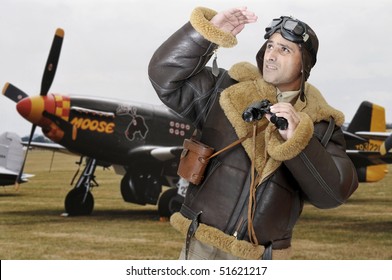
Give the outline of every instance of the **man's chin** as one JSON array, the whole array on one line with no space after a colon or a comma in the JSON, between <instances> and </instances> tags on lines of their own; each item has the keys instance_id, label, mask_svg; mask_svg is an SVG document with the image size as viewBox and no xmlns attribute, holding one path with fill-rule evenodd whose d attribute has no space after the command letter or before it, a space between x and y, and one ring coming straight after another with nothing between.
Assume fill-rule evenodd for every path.
<instances>
[{"instance_id":1,"label":"man's chin","mask_svg":"<svg viewBox=\"0 0 392 280\"><path fill-rule=\"evenodd\" d=\"M264 76L263 78L265 82L269 83L275 86L274 79L268 76Z\"/></svg>"}]
</instances>

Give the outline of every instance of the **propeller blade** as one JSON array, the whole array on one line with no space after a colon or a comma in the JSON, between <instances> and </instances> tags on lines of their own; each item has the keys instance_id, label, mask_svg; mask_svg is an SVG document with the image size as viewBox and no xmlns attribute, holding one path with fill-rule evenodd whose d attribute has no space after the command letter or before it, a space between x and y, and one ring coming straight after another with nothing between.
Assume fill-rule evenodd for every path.
<instances>
[{"instance_id":1,"label":"propeller blade","mask_svg":"<svg viewBox=\"0 0 392 280\"><path fill-rule=\"evenodd\" d=\"M58 28L56 31L50 51L43 75L41 86L41 96L46 96L49 90L54 79L54 78L58 63L62 45L64 34L64 33L63 29Z\"/></svg>"},{"instance_id":2,"label":"propeller blade","mask_svg":"<svg viewBox=\"0 0 392 280\"><path fill-rule=\"evenodd\" d=\"M3 88L3 92L2 90L3 95L15 102L17 103L21 100L27 97L28 97L28 95L18 88L9 83L6 83Z\"/></svg>"},{"instance_id":3,"label":"propeller blade","mask_svg":"<svg viewBox=\"0 0 392 280\"><path fill-rule=\"evenodd\" d=\"M22 181L22 177L26 161L28 152L30 147L31 141L32 143L32 138L33 138L36 127L37 126L33 124L31 130L28 142L27 149L25 154L24 161L23 162L15 183L17 188L18 188L20 182L21 183Z\"/></svg>"},{"instance_id":4,"label":"propeller blade","mask_svg":"<svg viewBox=\"0 0 392 280\"><path fill-rule=\"evenodd\" d=\"M382 144L380 148L380 154L384 156L385 155L392 149L392 134L387 137L387 138Z\"/></svg>"}]
</instances>

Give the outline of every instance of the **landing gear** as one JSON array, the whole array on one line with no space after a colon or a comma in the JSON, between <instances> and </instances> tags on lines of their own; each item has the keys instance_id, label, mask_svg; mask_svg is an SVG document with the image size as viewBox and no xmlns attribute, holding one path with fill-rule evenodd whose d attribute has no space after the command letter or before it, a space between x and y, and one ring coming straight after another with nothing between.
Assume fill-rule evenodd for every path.
<instances>
[{"instance_id":1,"label":"landing gear","mask_svg":"<svg viewBox=\"0 0 392 280\"><path fill-rule=\"evenodd\" d=\"M124 201L132 203L136 203L140 205L144 205L149 204L155 205L157 202L162 189L162 184L159 179L160 178L151 174L144 174L140 171L136 169L133 170L134 173L128 172L126 174L121 181L121 193Z\"/></svg>"},{"instance_id":2,"label":"landing gear","mask_svg":"<svg viewBox=\"0 0 392 280\"><path fill-rule=\"evenodd\" d=\"M149 204L158 206L158 212L161 218L168 218L174 213L179 211L182 205L188 183L188 182L180 179L177 183L169 180L165 183L172 186L161 194L163 181L159 176L153 175L157 173L143 174L140 170L134 169L133 173L129 172L126 173L121 182L121 193L124 201L144 205Z\"/></svg>"},{"instance_id":3,"label":"landing gear","mask_svg":"<svg viewBox=\"0 0 392 280\"><path fill-rule=\"evenodd\" d=\"M94 199L91 193L91 188L98 185L95 180L94 173L97 165L97 161L93 158L89 158L83 171L83 172L74 188L68 193L65 199L65 210L67 214L71 216L82 215L89 215L92 213L94 206Z\"/></svg>"},{"instance_id":4,"label":"landing gear","mask_svg":"<svg viewBox=\"0 0 392 280\"><path fill-rule=\"evenodd\" d=\"M87 191L85 189L81 188L73 188L67 195L65 199L65 210L67 214L71 216L82 215L90 215L92 212L94 205L94 199L90 191L85 192Z\"/></svg>"},{"instance_id":5,"label":"landing gear","mask_svg":"<svg viewBox=\"0 0 392 280\"><path fill-rule=\"evenodd\" d=\"M161 196L158 203L158 212L160 216L164 218L169 217L176 212L179 212L184 201L185 195L189 184L190 183L181 177L175 185L175 186L165 191Z\"/></svg>"},{"instance_id":6,"label":"landing gear","mask_svg":"<svg viewBox=\"0 0 392 280\"><path fill-rule=\"evenodd\" d=\"M161 218L167 218L176 212L180 211L189 182L183 179L178 180L174 177L170 179L159 176L159 172L154 169L149 173L143 173L139 168L134 168L132 171L126 170L127 171L121 181L121 193L124 201L144 205L149 204L154 205L158 205L158 212ZM88 158L85 167L74 188L70 190L65 199L65 211L69 216L88 215L92 213L94 206L94 199L90 189L98 185L94 175L97 165L107 167L111 165L103 162L98 163L96 159L92 158ZM171 187L161 194L163 184ZM82 158L78 164L82 163ZM73 178L76 178L77 172Z\"/></svg>"},{"instance_id":7,"label":"landing gear","mask_svg":"<svg viewBox=\"0 0 392 280\"><path fill-rule=\"evenodd\" d=\"M181 206L183 202L183 197L179 196L177 193L178 189L175 187L169 189L162 193L158 203L158 212L161 218L162 217L167 218L169 217L176 212L180 211Z\"/></svg>"}]
</instances>

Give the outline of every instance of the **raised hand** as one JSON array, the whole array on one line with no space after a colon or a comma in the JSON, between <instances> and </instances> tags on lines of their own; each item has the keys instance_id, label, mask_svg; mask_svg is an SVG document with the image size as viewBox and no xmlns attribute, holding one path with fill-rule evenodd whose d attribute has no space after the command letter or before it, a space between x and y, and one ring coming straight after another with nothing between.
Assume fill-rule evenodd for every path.
<instances>
[{"instance_id":1,"label":"raised hand","mask_svg":"<svg viewBox=\"0 0 392 280\"><path fill-rule=\"evenodd\" d=\"M244 28L246 24L253 23L257 21L257 16L252 12L246 9L248 7L241 7L239 8L232 8L228 10L217 13L211 20L212 25L213 24L223 31L230 33L235 36L241 32Z\"/></svg>"}]
</instances>

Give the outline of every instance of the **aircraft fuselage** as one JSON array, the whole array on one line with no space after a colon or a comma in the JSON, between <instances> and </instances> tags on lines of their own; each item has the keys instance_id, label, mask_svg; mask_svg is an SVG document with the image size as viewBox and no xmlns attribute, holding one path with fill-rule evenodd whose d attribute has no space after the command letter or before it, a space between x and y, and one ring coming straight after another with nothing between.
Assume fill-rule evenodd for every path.
<instances>
[{"instance_id":1,"label":"aircraft fuselage","mask_svg":"<svg viewBox=\"0 0 392 280\"><path fill-rule=\"evenodd\" d=\"M69 97L63 95L49 94L45 97L37 96L20 101L17 107L22 116L31 122L42 127L44 134L49 138L73 152L81 154L114 164L127 165L131 164L135 159L129 155L141 155L146 147L181 146L185 137L189 137L192 133L192 126L165 106L137 103L122 102L99 98L80 97L76 96Z\"/></svg>"}]
</instances>

